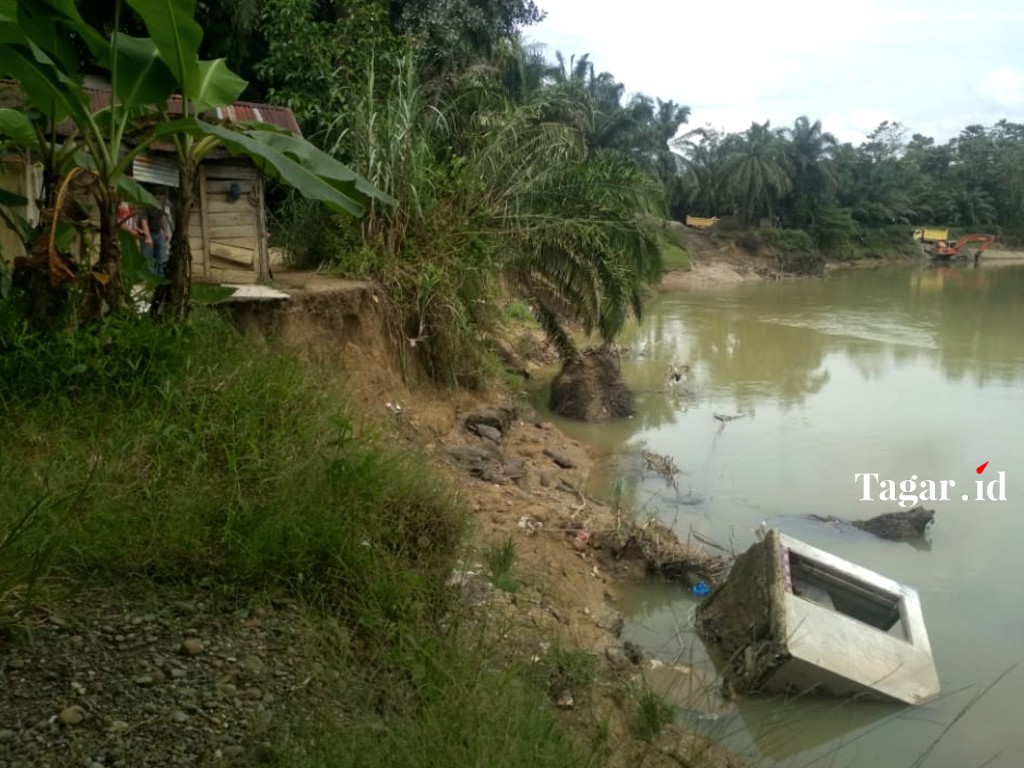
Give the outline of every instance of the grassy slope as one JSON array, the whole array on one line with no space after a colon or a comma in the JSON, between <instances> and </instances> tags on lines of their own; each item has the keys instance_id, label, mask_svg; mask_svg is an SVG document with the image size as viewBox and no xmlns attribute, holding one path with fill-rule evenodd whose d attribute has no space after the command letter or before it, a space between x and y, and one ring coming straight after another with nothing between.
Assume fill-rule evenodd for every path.
<instances>
[{"instance_id":1,"label":"grassy slope","mask_svg":"<svg viewBox=\"0 0 1024 768\"><path fill-rule=\"evenodd\" d=\"M661 255L664 271L683 270L687 270L691 268L691 262L688 253L680 246L673 242L670 237L663 235L661 238Z\"/></svg>"},{"instance_id":2,"label":"grassy slope","mask_svg":"<svg viewBox=\"0 0 1024 768\"><path fill-rule=\"evenodd\" d=\"M419 458L382 446L370 435L357 434L336 397L324 390L315 375L287 357L254 350L214 316L201 315L186 329L159 328L140 318L119 319L101 334L41 340L0 322L0 412L7 427L0 435L0 618L14 622L31 585L73 582L153 593L176 588L212 590L229 602L279 595L300 599L316 614L341 619L358 657L340 666L335 713L299 712L278 734L280 766L579 766L593 764L593 747L580 749L561 731L543 688L531 675L502 662L500 652L472 622L461 620L461 602L445 582L459 556L467 519L452 489L424 474ZM368 691L387 701L387 707L367 707Z\"/></svg>"}]
</instances>

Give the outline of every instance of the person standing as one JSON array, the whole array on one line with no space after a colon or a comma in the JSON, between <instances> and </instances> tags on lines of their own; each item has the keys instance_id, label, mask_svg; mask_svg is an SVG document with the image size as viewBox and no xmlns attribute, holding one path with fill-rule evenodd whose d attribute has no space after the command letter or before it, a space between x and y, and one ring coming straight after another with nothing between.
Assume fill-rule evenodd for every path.
<instances>
[{"instance_id":1,"label":"person standing","mask_svg":"<svg viewBox=\"0 0 1024 768\"><path fill-rule=\"evenodd\" d=\"M165 276L165 270L167 261L170 238L170 231L168 218L165 212L165 192L161 190L155 193L157 200L157 205L151 208L147 208L142 216L145 245L143 252L149 263L151 271L158 276Z\"/></svg>"}]
</instances>

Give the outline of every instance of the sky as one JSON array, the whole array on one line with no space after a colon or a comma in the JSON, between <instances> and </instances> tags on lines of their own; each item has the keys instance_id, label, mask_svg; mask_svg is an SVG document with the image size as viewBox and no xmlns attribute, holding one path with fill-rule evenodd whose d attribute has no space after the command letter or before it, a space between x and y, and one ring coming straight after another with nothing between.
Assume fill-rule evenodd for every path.
<instances>
[{"instance_id":1,"label":"sky","mask_svg":"<svg viewBox=\"0 0 1024 768\"><path fill-rule=\"evenodd\" d=\"M527 41L544 44L550 60L558 50L566 57L589 54L597 72L608 71L628 90L687 105L692 109L687 129L707 125L742 132L754 121L770 120L773 127L789 126L803 114L840 139L858 145L883 120L898 121L907 128L907 138L916 132L944 142L972 123L989 126L1001 119L1024 123L1024 2L1017 0L870 0L831 2L816 0L632 0L615 4L585 0L536 0L548 18L523 32Z\"/></svg>"}]
</instances>

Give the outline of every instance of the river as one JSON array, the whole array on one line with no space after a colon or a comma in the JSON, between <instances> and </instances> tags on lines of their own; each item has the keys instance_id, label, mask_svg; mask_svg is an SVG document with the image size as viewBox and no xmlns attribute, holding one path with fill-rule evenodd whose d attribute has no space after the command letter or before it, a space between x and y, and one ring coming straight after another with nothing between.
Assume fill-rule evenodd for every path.
<instances>
[{"instance_id":1,"label":"river","mask_svg":"<svg viewBox=\"0 0 1024 768\"><path fill-rule=\"evenodd\" d=\"M590 480L592 490L605 492L614 487L641 513L672 525L683 540L695 531L739 552L755 540L753 530L763 523L918 589L943 693L925 707L906 709L882 704L815 699L752 698L732 707L713 705L680 710L680 717L722 739L759 765L879 767L921 765L936 768L1020 765L1024 742L1018 706L1024 703L1024 646L1024 512L1021 505L1024 458L1024 264L982 264L980 268L907 266L837 272L825 279L735 285L660 296L649 305L644 323L624 336L623 374L638 397L637 417L605 426L558 422L565 431L599 449L606 457ZM935 502L936 518L925 541L913 544L880 540L858 530L810 520L810 514L860 519L899 508L873 488L867 502L859 473L876 473L883 479L956 480L950 500ZM703 649L689 625L696 598L677 587L649 587L624 597L628 636L667 661L681 661L713 677ZM641 470L640 449L671 456L682 470L678 492ZM976 500L975 481L993 482L1004 472L1006 501ZM666 386L672 365L691 368L685 389ZM973 698L1005 672L1005 676L976 702ZM714 414L741 417L723 423Z\"/></svg>"}]
</instances>

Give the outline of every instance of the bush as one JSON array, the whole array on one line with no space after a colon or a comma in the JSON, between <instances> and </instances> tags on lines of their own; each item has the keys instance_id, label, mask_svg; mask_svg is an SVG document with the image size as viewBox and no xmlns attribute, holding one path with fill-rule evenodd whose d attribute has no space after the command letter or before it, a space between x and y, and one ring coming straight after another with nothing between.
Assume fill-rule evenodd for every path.
<instances>
[{"instance_id":1,"label":"bush","mask_svg":"<svg viewBox=\"0 0 1024 768\"><path fill-rule=\"evenodd\" d=\"M908 256L920 256L919 246L912 240L909 226L894 225L886 227L863 227L860 231L857 246L858 255L879 258L898 258Z\"/></svg>"},{"instance_id":2,"label":"bush","mask_svg":"<svg viewBox=\"0 0 1024 768\"><path fill-rule=\"evenodd\" d=\"M272 238L269 245L284 249L289 266L302 269L314 269L335 263L340 255L354 249L360 244L354 236L351 222L330 210L320 202L300 197L297 193L290 192L272 206L269 226Z\"/></svg>"},{"instance_id":3,"label":"bush","mask_svg":"<svg viewBox=\"0 0 1024 768\"><path fill-rule=\"evenodd\" d=\"M852 244L856 239L858 231L858 225L852 218L850 209L842 208L825 208L820 213L812 229L814 240L818 247L836 257L845 258L853 253Z\"/></svg>"},{"instance_id":4,"label":"bush","mask_svg":"<svg viewBox=\"0 0 1024 768\"><path fill-rule=\"evenodd\" d=\"M529 675L550 697L557 697L566 692L579 692L593 683L596 671L596 661L590 653L580 650L571 650L557 646L552 648L534 663Z\"/></svg>"},{"instance_id":5,"label":"bush","mask_svg":"<svg viewBox=\"0 0 1024 768\"><path fill-rule=\"evenodd\" d=\"M762 232L765 243L784 254L810 252L816 250L814 241L808 233L802 230L792 229L767 229Z\"/></svg>"},{"instance_id":6,"label":"bush","mask_svg":"<svg viewBox=\"0 0 1024 768\"><path fill-rule=\"evenodd\" d=\"M760 251L764 243L761 237L755 232L749 231L743 233L736 238L737 244L747 252L752 255L757 255Z\"/></svg>"},{"instance_id":7,"label":"bush","mask_svg":"<svg viewBox=\"0 0 1024 768\"><path fill-rule=\"evenodd\" d=\"M512 301L506 307L506 314L509 319L518 322L536 326L537 322L533 311L527 304L517 301Z\"/></svg>"},{"instance_id":8,"label":"bush","mask_svg":"<svg viewBox=\"0 0 1024 768\"><path fill-rule=\"evenodd\" d=\"M819 252L798 252L785 254L777 258L777 268L784 273L798 275L819 276L824 273L825 259Z\"/></svg>"}]
</instances>

